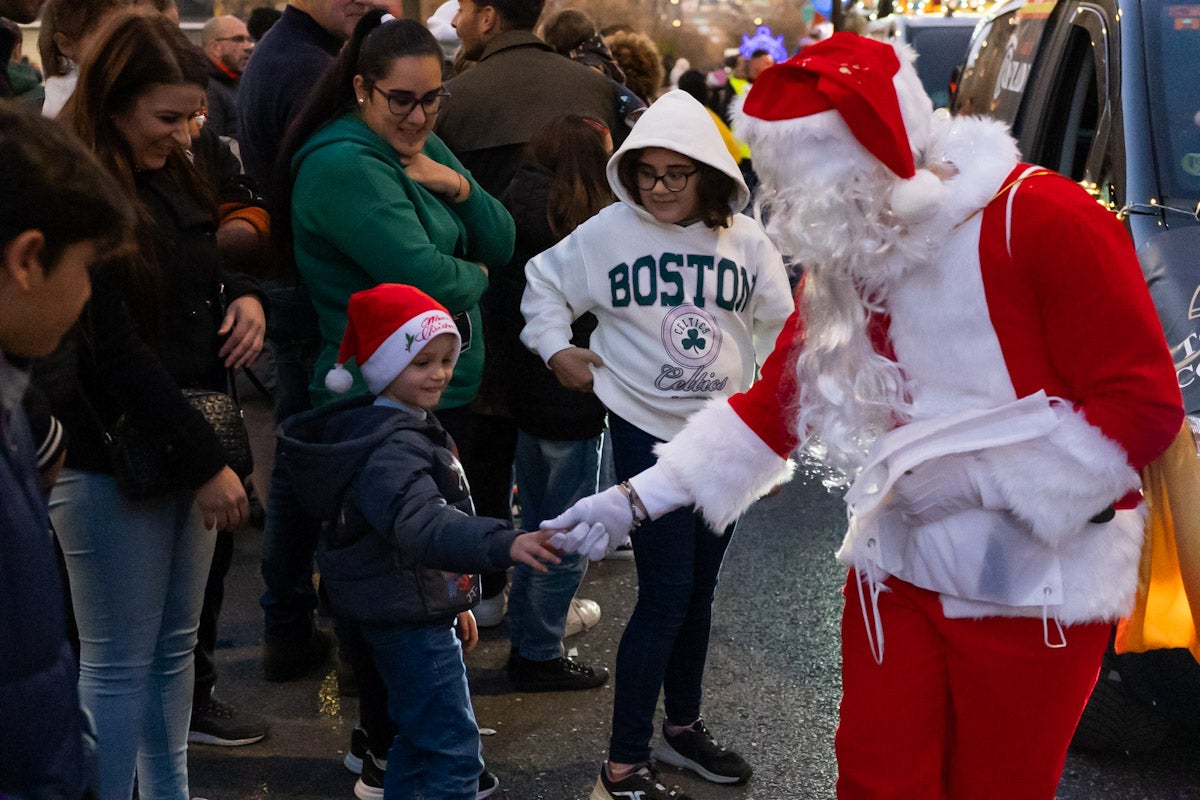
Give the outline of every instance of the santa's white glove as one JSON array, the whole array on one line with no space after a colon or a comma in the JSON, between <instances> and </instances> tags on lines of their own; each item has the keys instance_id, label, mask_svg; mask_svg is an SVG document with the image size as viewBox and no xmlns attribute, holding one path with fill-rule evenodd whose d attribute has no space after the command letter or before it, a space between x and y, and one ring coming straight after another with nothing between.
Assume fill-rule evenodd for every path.
<instances>
[{"instance_id":1,"label":"santa's white glove","mask_svg":"<svg viewBox=\"0 0 1200 800\"><path fill-rule=\"evenodd\" d=\"M595 561L601 560L615 548L609 545L613 540L602 525L598 523L580 523L570 530L557 533L549 539L549 546L565 554L572 553L581 553L587 555L590 560ZM615 544L619 544L621 540L615 540Z\"/></svg>"},{"instance_id":2,"label":"santa's white glove","mask_svg":"<svg viewBox=\"0 0 1200 800\"><path fill-rule=\"evenodd\" d=\"M599 560L623 541L633 526L633 516L628 496L618 487L614 486L600 493L583 498L555 518L541 522L540 529L563 531L551 539L551 545L568 553L586 552L591 560ZM593 532L592 527L600 527L598 532ZM558 537L563 537L561 544Z\"/></svg>"},{"instance_id":3,"label":"santa's white glove","mask_svg":"<svg viewBox=\"0 0 1200 800\"><path fill-rule=\"evenodd\" d=\"M982 465L978 456L973 453L949 455L927 461L908 471L896 480L892 492L899 504L899 508L914 525L934 523L957 512L973 508L998 508L998 498L992 497L981 486L987 481L981 481Z\"/></svg>"},{"instance_id":4,"label":"santa's white glove","mask_svg":"<svg viewBox=\"0 0 1200 800\"><path fill-rule=\"evenodd\" d=\"M627 481L595 495L583 498L557 517L541 522L540 529L563 531L551 539L551 545L566 552L587 552L591 560L599 560L617 548L629 535L630 531L643 521L656 519L675 509L695 504L689 492L677 484L658 463ZM594 532L590 527L597 524L602 527L602 532Z\"/></svg>"}]
</instances>

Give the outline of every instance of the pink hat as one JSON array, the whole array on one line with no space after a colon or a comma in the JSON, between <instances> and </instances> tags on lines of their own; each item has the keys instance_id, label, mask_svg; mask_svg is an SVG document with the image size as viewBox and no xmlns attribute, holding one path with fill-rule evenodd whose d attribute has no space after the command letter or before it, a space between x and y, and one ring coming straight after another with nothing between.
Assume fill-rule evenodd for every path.
<instances>
[{"instance_id":1,"label":"pink hat","mask_svg":"<svg viewBox=\"0 0 1200 800\"><path fill-rule=\"evenodd\" d=\"M332 392L343 393L351 389L352 377L343 365L351 358L355 358L372 394L379 394L402 372L419 352L438 335L446 333L453 334L461 347L461 337L449 312L431 297L415 287L398 284L381 284L371 289L355 293L349 298L347 327L339 350L338 361L325 377L325 384Z\"/></svg>"}]
</instances>

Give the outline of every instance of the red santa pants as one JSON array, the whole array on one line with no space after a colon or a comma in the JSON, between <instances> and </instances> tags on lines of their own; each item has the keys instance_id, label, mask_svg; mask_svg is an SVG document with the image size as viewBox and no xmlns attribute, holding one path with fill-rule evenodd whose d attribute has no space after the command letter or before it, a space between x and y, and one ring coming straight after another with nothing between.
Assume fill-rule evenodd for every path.
<instances>
[{"instance_id":1,"label":"red santa pants","mask_svg":"<svg viewBox=\"0 0 1200 800\"><path fill-rule=\"evenodd\" d=\"M1045 645L1042 620L1006 618L946 619L937 594L891 578L878 600L885 640L883 664L876 664L869 646L853 570L844 590L846 601L842 624L843 696L835 742L839 772L836 796L841 800L992 800L1052 800L1063 768L1068 744L1098 675L1111 625L1098 623L1065 627L1066 648L1053 649ZM1058 638L1051 621L1051 642Z\"/></svg>"}]
</instances>

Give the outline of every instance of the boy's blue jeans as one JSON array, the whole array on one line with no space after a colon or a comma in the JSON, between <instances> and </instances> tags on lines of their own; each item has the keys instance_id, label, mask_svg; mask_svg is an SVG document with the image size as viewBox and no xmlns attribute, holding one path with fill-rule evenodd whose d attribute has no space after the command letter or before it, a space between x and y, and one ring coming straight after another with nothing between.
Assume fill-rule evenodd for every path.
<instances>
[{"instance_id":1,"label":"boy's blue jeans","mask_svg":"<svg viewBox=\"0 0 1200 800\"><path fill-rule=\"evenodd\" d=\"M522 527L531 531L543 520L556 516L576 501L597 491L599 475L602 435L587 440L561 441L542 439L518 430L515 460L516 479L521 503ZM588 563L586 556L576 554L563 557L560 565L547 564L548 572L539 572L522 563L514 567L508 609L511 647L525 659L547 661L563 656L562 640L570 604L586 572Z\"/></svg>"},{"instance_id":2,"label":"boy's blue jeans","mask_svg":"<svg viewBox=\"0 0 1200 800\"><path fill-rule=\"evenodd\" d=\"M636 604L619 645L616 663L610 760L620 763L642 763L650 760L654 716L661 689L667 719L676 724L689 724L700 717L703 675L708 651L712 603L722 562L735 525L720 535L707 526L691 506L643 523L631 535L639 584ZM610 425L617 478L623 481L656 463L652 448L660 440L610 413Z\"/></svg>"},{"instance_id":3,"label":"boy's blue jeans","mask_svg":"<svg viewBox=\"0 0 1200 800\"><path fill-rule=\"evenodd\" d=\"M475 800L483 765L478 729L470 698L460 642L451 626L395 626L363 623L362 632L372 648L375 662L387 687L388 711L398 730L388 753L384 789L386 799L394 800Z\"/></svg>"}]
</instances>

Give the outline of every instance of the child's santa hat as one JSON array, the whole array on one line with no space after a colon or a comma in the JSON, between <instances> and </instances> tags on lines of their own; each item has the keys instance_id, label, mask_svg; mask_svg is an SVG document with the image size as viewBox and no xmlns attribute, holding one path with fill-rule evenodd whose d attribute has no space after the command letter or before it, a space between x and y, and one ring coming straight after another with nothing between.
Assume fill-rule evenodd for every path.
<instances>
[{"instance_id":1,"label":"child's santa hat","mask_svg":"<svg viewBox=\"0 0 1200 800\"><path fill-rule=\"evenodd\" d=\"M931 215L946 197L946 189L932 172L916 169L917 157L929 143L933 109L913 66L915 54L909 49L843 31L803 49L787 61L768 68L756 79L743 103L737 133L749 143L756 158L783 159L804 148L804 141L836 140L851 137L868 153L888 168L898 178L891 190L891 210L900 220L917 222Z\"/></svg>"},{"instance_id":2,"label":"child's santa hat","mask_svg":"<svg viewBox=\"0 0 1200 800\"><path fill-rule=\"evenodd\" d=\"M337 363L325 376L325 385L333 392L344 393L351 388L353 378L343 365L351 358L355 359L371 393L378 395L402 372L419 352L438 335L448 333L456 338L455 360L461 346L461 336L449 312L431 297L415 287L398 284L381 284L371 289L355 293L349 298L347 327L340 347Z\"/></svg>"}]
</instances>

